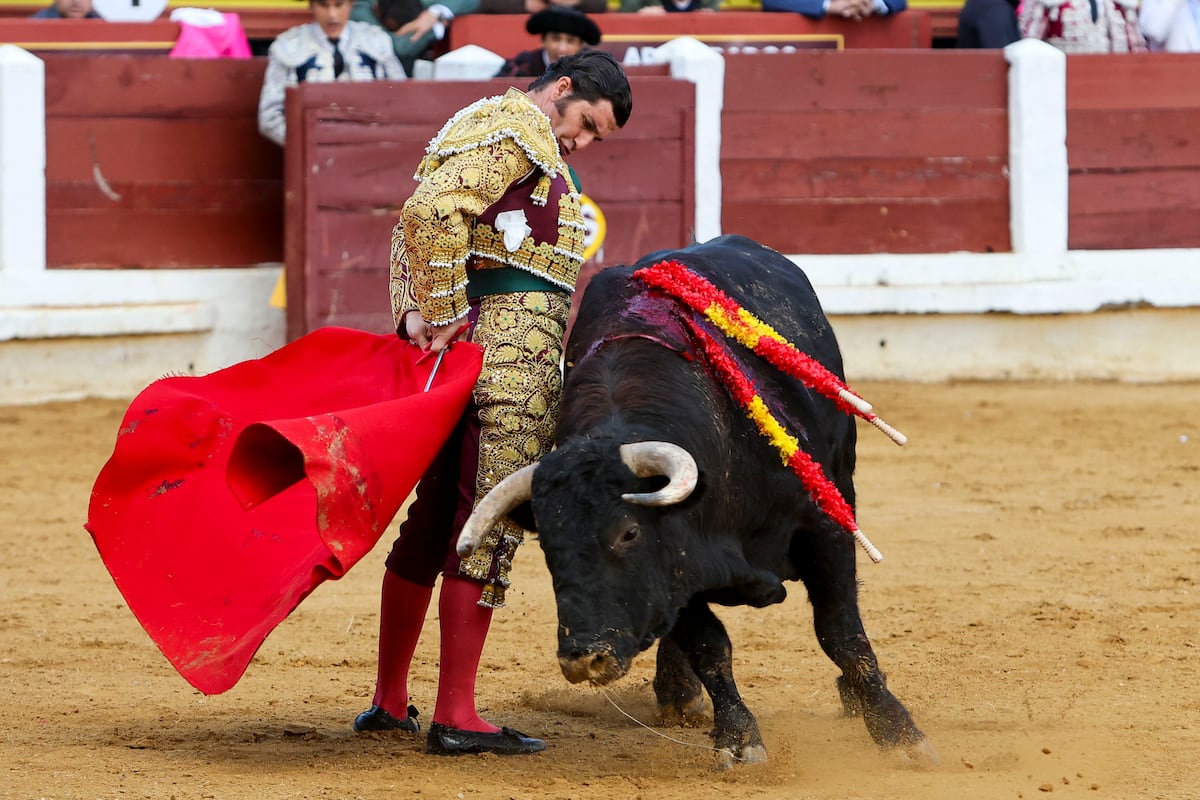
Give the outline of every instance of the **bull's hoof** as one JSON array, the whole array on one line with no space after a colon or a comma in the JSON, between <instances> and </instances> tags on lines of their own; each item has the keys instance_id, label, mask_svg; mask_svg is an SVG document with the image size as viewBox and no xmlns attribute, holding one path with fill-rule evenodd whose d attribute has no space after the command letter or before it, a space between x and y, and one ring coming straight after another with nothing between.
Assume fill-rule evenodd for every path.
<instances>
[{"instance_id":1,"label":"bull's hoof","mask_svg":"<svg viewBox=\"0 0 1200 800\"><path fill-rule=\"evenodd\" d=\"M842 676L838 676L836 683L837 688L843 709L843 715L847 717L856 717L863 715L863 708L861 700L851 687L848 681Z\"/></svg>"},{"instance_id":2,"label":"bull's hoof","mask_svg":"<svg viewBox=\"0 0 1200 800\"><path fill-rule=\"evenodd\" d=\"M906 761L914 767L927 768L937 767L940 763L940 758L935 748L927 737L922 737L919 741L902 745L898 751Z\"/></svg>"},{"instance_id":3,"label":"bull's hoof","mask_svg":"<svg viewBox=\"0 0 1200 800\"><path fill-rule=\"evenodd\" d=\"M730 769L739 764L764 764L768 761L766 747L759 744L742 748L740 754L736 754L728 748L723 748L716 750L716 768L722 771Z\"/></svg>"},{"instance_id":4,"label":"bull's hoof","mask_svg":"<svg viewBox=\"0 0 1200 800\"><path fill-rule=\"evenodd\" d=\"M659 725L665 727L703 727L709 724L710 719L706 712L703 696L697 696L685 702L660 704L657 709L657 720Z\"/></svg>"}]
</instances>

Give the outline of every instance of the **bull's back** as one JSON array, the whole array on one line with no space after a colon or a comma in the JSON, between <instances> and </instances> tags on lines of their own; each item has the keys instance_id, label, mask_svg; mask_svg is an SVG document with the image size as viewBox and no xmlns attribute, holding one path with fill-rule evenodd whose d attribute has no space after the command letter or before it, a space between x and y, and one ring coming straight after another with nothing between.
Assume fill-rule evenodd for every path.
<instances>
[{"instance_id":1,"label":"bull's back","mask_svg":"<svg viewBox=\"0 0 1200 800\"><path fill-rule=\"evenodd\" d=\"M803 271L777 251L741 236L728 235L682 249L660 251L647 255L632 266L614 267L598 273L587 285L567 350L568 361L575 361L597 342L614 335L645 332L659 328L659 321L640 317L635 299L647 289L640 281L632 280L634 271L664 261L677 261L703 277L751 313L768 324L795 346L842 377L842 362L836 339L813 288Z\"/></svg>"}]
</instances>

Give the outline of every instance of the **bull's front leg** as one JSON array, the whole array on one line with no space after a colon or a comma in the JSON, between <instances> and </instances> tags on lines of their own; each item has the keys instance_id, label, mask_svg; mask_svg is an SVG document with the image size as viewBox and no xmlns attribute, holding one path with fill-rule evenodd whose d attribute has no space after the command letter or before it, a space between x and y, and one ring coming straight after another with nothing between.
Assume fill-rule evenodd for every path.
<instances>
[{"instance_id":1,"label":"bull's front leg","mask_svg":"<svg viewBox=\"0 0 1200 800\"><path fill-rule=\"evenodd\" d=\"M909 757L920 763L936 764L939 758L925 735L915 724L906 708L890 691L863 626L858 605L854 545L850 537L839 532L831 534L823 530L818 534L806 537L812 548L802 562L807 566L802 577L808 591L813 610L816 635L823 651L842 671L837 683L845 713L849 716L861 715L873 740L882 748L903 748Z\"/></svg>"},{"instance_id":2,"label":"bull's front leg","mask_svg":"<svg viewBox=\"0 0 1200 800\"><path fill-rule=\"evenodd\" d=\"M664 640L673 639L671 646L678 648L709 695L713 708L713 725L712 735L719 769L730 768L735 762L752 763L765 763L767 756L756 719L740 697L732 672L732 646L724 626L704 602L694 601L682 611L674 628Z\"/></svg>"},{"instance_id":3,"label":"bull's front leg","mask_svg":"<svg viewBox=\"0 0 1200 800\"><path fill-rule=\"evenodd\" d=\"M660 639L657 653L656 672L653 684L658 710L658 721L660 725L695 727L707 722L704 705L704 688L679 643L671 634Z\"/></svg>"}]
</instances>

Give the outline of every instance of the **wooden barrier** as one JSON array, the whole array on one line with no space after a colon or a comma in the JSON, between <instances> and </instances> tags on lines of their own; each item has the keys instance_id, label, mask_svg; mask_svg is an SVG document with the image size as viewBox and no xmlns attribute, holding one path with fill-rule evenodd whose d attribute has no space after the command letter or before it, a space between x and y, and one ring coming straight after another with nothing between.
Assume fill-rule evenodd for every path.
<instances>
[{"instance_id":1,"label":"wooden barrier","mask_svg":"<svg viewBox=\"0 0 1200 800\"><path fill-rule=\"evenodd\" d=\"M311 21L312 15L307 2L300 0L206 0L202 3L185 0L170 0L167 12L154 23L107 23L111 25L136 26L168 24L169 9L181 7L197 7L210 8L229 13L237 13L248 38L252 40L270 40L289 27ZM28 0L0 0L0 22L26 18L51 4L50 0L35 3ZM101 41L105 35L88 33L71 41L77 42L76 47L59 47L42 49L99 49L87 43ZM0 43L18 43L8 38L10 30L0 23ZM145 41L144 35L133 31L132 41ZM77 22L68 20L49 20L56 24ZM86 20L81 22L103 23L103 20ZM175 34L169 40L174 43ZM129 50L142 48L124 48Z\"/></svg>"},{"instance_id":2,"label":"wooden barrier","mask_svg":"<svg viewBox=\"0 0 1200 800\"><path fill-rule=\"evenodd\" d=\"M754 237L786 253L983 252L1010 250L1007 167L1008 158L1006 65L1000 51L850 52L840 53L809 52L792 55L727 57L722 140L723 230Z\"/></svg>"},{"instance_id":3,"label":"wooden barrier","mask_svg":"<svg viewBox=\"0 0 1200 800\"><path fill-rule=\"evenodd\" d=\"M747 234L788 253L1010 251L1006 67L1001 52L849 51L727 57L722 145L723 231ZM159 56L104 56L46 53L47 255L50 266L144 267L231 266L284 261L283 166L280 150L256 133L256 110L264 61L181 61ZM1200 247L1200 97L1200 62L1185 54L1069 57L1068 61L1069 241L1073 249ZM314 202L289 221L309 231L310 261L325 269L382 269L389 226L412 185L411 174L423 147L454 107L505 84L430 84L412 80L402 90L393 85L304 87L322 102L311 111L319 138L308 156ZM576 159L585 190L599 201L610 223L606 263L628 262L647 251L686 242L692 218L691 85L641 76L630 129ZM330 295L313 299L314 318L338 315ZM368 243L343 259L346 243ZM292 176L293 191L304 192L306 182Z\"/></svg>"},{"instance_id":4,"label":"wooden barrier","mask_svg":"<svg viewBox=\"0 0 1200 800\"><path fill-rule=\"evenodd\" d=\"M930 20L931 32L936 45L953 47L957 36L958 22L964 0L908 0L909 10L926 13Z\"/></svg>"},{"instance_id":5,"label":"wooden barrier","mask_svg":"<svg viewBox=\"0 0 1200 800\"><path fill-rule=\"evenodd\" d=\"M1067 141L1070 166L1068 240L1071 249L1107 249L1173 247L1200 248L1200 88L1200 59L1190 54L1157 53L1111 57L1090 55L1071 56L1067 60Z\"/></svg>"},{"instance_id":6,"label":"wooden barrier","mask_svg":"<svg viewBox=\"0 0 1200 800\"><path fill-rule=\"evenodd\" d=\"M179 34L179 25L165 19L146 23L107 22L99 19L26 19L0 18L0 43L12 44L39 55L62 51L153 54L170 52Z\"/></svg>"},{"instance_id":7,"label":"wooden barrier","mask_svg":"<svg viewBox=\"0 0 1200 800\"><path fill-rule=\"evenodd\" d=\"M601 46L621 59L630 47L656 46L674 37L689 36L726 49L753 46L795 47L800 49L929 48L932 40L930 18L923 12L915 11L858 22L830 18L814 21L797 14L744 11L713 14L667 14L663 15L607 14L595 18L604 33ZM449 44L451 49L474 44L506 57L540 46L539 39L525 32L525 15L482 15L461 16L450 25Z\"/></svg>"},{"instance_id":8,"label":"wooden barrier","mask_svg":"<svg viewBox=\"0 0 1200 800\"><path fill-rule=\"evenodd\" d=\"M257 104L266 60L178 60L160 56L101 56L56 54L46 56L47 266L147 267L237 266L282 260L282 160L279 148L257 133Z\"/></svg>"},{"instance_id":9,"label":"wooden barrier","mask_svg":"<svg viewBox=\"0 0 1200 800\"><path fill-rule=\"evenodd\" d=\"M505 91L510 82L411 82L341 85L305 85L288 93L286 249L289 339L321 325L343 325L381 331L392 329L386 288L391 230L403 204L415 186L412 175L430 139L455 111L480 97ZM621 133L571 159L586 194L598 203L607 219L608 235L599 262L628 263L650 250L687 244L694 214L693 186L694 88L690 83L636 73L631 75L638 110Z\"/></svg>"}]
</instances>

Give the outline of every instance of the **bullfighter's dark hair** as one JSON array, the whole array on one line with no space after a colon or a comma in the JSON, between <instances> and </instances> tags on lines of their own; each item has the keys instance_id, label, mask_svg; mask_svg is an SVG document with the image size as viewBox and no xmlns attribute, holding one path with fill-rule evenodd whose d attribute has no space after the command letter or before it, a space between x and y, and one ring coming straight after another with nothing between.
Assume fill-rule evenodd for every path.
<instances>
[{"instance_id":1,"label":"bullfighter's dark hair","mask_svg":"<svg viewBox=\"0 0 1200 800\"><path fill-rule=\"evenodd\" d=\"M550 65L545 74L533 81L528 88L532 91L552 84L562 77L570 77L572 84L572 97L588 102L594 102L605 99L610 101L618 127L624 127L631 113L633 104L631 90L623 68L609 53L601 50L585 50L576 54L562 57Z\"/></svg>"}]
</instances>

